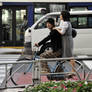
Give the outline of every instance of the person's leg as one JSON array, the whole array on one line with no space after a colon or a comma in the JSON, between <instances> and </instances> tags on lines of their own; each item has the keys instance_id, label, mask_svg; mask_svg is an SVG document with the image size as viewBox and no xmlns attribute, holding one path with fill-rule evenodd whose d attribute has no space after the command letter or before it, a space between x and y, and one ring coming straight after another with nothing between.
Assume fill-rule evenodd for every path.
<instances>
[{"instance_id":1,"label":"person's leg","mask_svg":"<svg viewBox=\"0 0 92 92\"><path fill-rule=\"evenodd\" d=\"M48 62L44 61L41 61L41 66L42 70L41 71L42 73L46 73L50 72L50 70L48 66ZM52 51L47 51L43 53L40 55L41 60L43 58L50 58L52 55Z\"/></svg>"},{"instance_id":2,"label":"person's leg","mask_svg":"<svg viewBox=\"0 0 92 92\"><path fill-rule=\"evenodd\" d=\"M74 59L71 59L70 62L71 66L72 64L72 71L70 72L75 72L75 69L74 71L73 67L75 67L75 63Z\"/></svg>"},{"instance_id":3,"label":"person's leg","mask_svg":"<svg viewBox=\"0 0 92 92\"><path fill-rule=\"evenodd\" d=\"M75 67L75 61L76 60L72 59L71 58L70 63L72 67L71 73L72 71L73 73L72 74L68 74L68 78L71 78L76 75L75 72L76 71L72 68Z\"/></svg>"},{"instance_id":4,"label":"person's leg","mask_svg":"<svg viewBox=\"0 0 92 92\"><path fill-rule=\"evenodd\" d=\"M51 51L47 51L43 53L40 55L40 58L58 58L56 57L60 56L61 51L60 53L60 51L55 52ZM48 66L48 63L44 61L41 62L42 72L50 72L50 70Z\"/></svg>"}]
</instances>

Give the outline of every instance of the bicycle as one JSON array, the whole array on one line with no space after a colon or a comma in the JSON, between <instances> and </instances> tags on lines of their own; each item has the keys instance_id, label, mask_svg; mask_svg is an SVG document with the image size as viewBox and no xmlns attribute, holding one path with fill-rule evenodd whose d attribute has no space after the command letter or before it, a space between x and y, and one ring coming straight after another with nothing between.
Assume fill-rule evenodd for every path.
<instances>
[{"instance_id":1,"label":"bicycle","mask_svg":"<svg viewBox=\"0 0 92 92\"><path fill-rule=\"evenodd\" d=\"M12 76L11 78L10 78L13 84L15 85L19 85L19 81L18 83L16 76L19 76L20 74L22 77L23 76L30 73L32 68L33 63L29 64L31 65L27 64L26 65L24 64L20 65L22 64L17 64L13 65L13 66L10 70L9 76L13 75ZM67 62L63 61L56 61L56 63L54 65L49 62L48 61L48 65L50 69L51 73L64 72L68 72L69 69L66 68ZM65 74L61 74L57 73L59 74L51 74L47 75L47 78L50 80L62 80L63 79L64 81L65 77L66 79ZM37 54L38 51L34 52L33 58L31 60L34 60L37 58L39 58L39 56ZM75 69L79 70L77 69L80 68L81 63L76 61L76 65L79 66ZM30 60L31 59L30 58L26 58L26 60ZM21 69L23 73L22 73L23 74L21 75L21 73Z\"/></svg>"}]
</instances>

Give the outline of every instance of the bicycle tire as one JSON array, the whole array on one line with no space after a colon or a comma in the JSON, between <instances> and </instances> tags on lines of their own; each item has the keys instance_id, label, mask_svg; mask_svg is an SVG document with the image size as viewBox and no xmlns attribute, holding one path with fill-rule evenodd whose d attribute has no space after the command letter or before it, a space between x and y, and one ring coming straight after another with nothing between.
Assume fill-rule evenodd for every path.
<instances>
[{"instance_id":1,"label":"bicycle tire","mask_svg":"<svg viewBox=\"0 0 92 92\"><path fill-rule=\"evenodd\" d=\"M11 80L14 85L18 85L14 80L12 77L10 78ZM12 70L13 66L10 70L10 77L12 74Z\"/></svg>"},{"instance_id":2,"label":"bicycle tire","mask_svg":"<svg viewBox=\"0 0 92 92\"><path fill-rule=\"evenodd\" d=\"M20 77L21 76L21 73L19 72L19 73L16 72L15 74L13 74L17 69L15 70L15 67L21 66L20 67L24 66L24 64L21 65L21 64L16 64L16 65L14 65L10 68L10 73L9 73L9 76L12 76L10 78L13 84L16 86L16 85L20 85L17 83L16 77L18 75ZM18 71L20 71L21 68ZM15 71L14 70L15 70Z\"/></svg>"},{"instance_id":3,"label":"bicycle tire","mask_svg":"<svg viewBox=\"0 0 92 92\"><path fill-rule=\"evenodd\" d=\"M59 74L55 76L54 74L49 74L51 75L47 75L48 80L64 80L65 79L64 74L59 75L61 74ZM75 63L77 67L75 67L75 70L77 70L80 66L82 63L78 61L75 61ZM79 77L80 76L76 71L77 76ZM59 67L56 67L57 69L60 68L60 64ZM61 72L59 71L54 71L57 72ZM61 69L62 70L62 66ZM66 63L66 62L65 61L65 63ZM64 67L65 69L65 66ZM71 66L70 65L70 67L71 67ZM65 72L66 71L64 71L64 72ZM53 71L53 73L54 73L54 72ZM61 77L61 78L60 79L60 77ZM62 71L62 72L63 72L63 71Z\"/></svg>"},{"instance_id":4,"label":"bicycle tire","mask_svg":"<svg viewBox=\"0 0 92 92\"><path fill-rule=\"evenodd\" d=\"M55 70L51 73L55 73L64 72L63 68L64 60L63 62L59 61L58 60L55 66L55 68L52 68ZM60 80L64 80L65 78L66 77L62 74L63 75L59 74L55 75L57 74L49 74L51 75L47 75L47 78L50 80L56 80L56 81Z\"/></svg>"}]
</instances>

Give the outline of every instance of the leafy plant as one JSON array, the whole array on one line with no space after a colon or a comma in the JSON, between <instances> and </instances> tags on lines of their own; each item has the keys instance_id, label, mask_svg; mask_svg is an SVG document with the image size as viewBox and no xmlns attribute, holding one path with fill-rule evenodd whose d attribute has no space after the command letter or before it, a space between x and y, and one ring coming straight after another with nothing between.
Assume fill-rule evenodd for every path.
<instances>
[{"instance_id":1,"label":"leafy plant","mask_svg":"<svg viewBox=\"0 0 92 92\"><path fill-rule=\"evenodd\" d=\"M69 81L65 82L67 81L62 81L58 82L50 81L51 82L40 83L39 85L33 86L35 87L30 86L23 91L26 92L92 92L92 82L80 81L73 82Z\"/></svg>"}]
</instances>

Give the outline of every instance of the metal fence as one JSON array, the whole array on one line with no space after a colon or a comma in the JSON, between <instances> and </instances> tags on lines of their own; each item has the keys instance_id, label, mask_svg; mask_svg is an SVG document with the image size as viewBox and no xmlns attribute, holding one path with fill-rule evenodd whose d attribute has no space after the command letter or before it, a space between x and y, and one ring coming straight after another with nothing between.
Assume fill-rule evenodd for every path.
<instances>
[{"instance_id":1,"label":"metal fence","mask_svg":"<svg viewBox=\"0 0 92 92\"><path fill-rule=\"evenodd\" d=\"M85 71L84 67L87 66L81 61L86 60L84 61L89 60L91 60L92 62L92 57L85 57L87 58L83 57L85 58L71 57L73 58L57 58L43 59L30 60L26 60L18 62L9 62L11 61L4 62L0 62L0 65L5 65L5 78L4 82L3 87L1 85L1 90L3 88L7 88L8 87L7 84L10 79L14 74L16 71L17 73L18 68L19 70L22 66L23 67L24 64L28 64L33 63L32 68L32 84L28 84L31 85L39 84L41 81L41 75L46 75L57 74L55 75L60 74L64 74L71 73L73 72L66 72L52 73L41 74L41 69L40 62L53 62L60 61L69 62L69 60L73 59L74 60L80 64L80 65L77 69L76 71L75 67L71 66L75 71L76 74L79 80L81 80L81 78L78 72L78 71L82 66L83 71L82 69L83 75L84 78L85 76ZM7 68L7 66L10 64L14 65L17 64L21 64L21 66L17 68L17 70L15 70L13 74L10 76L9 77L7 72L9 71ZM27 84L23 85L17 85L13 87L25 87L26 85ZM87 80L89 76L88 74L88 77L86 77Z\"/></svg>"}]
</instances>

